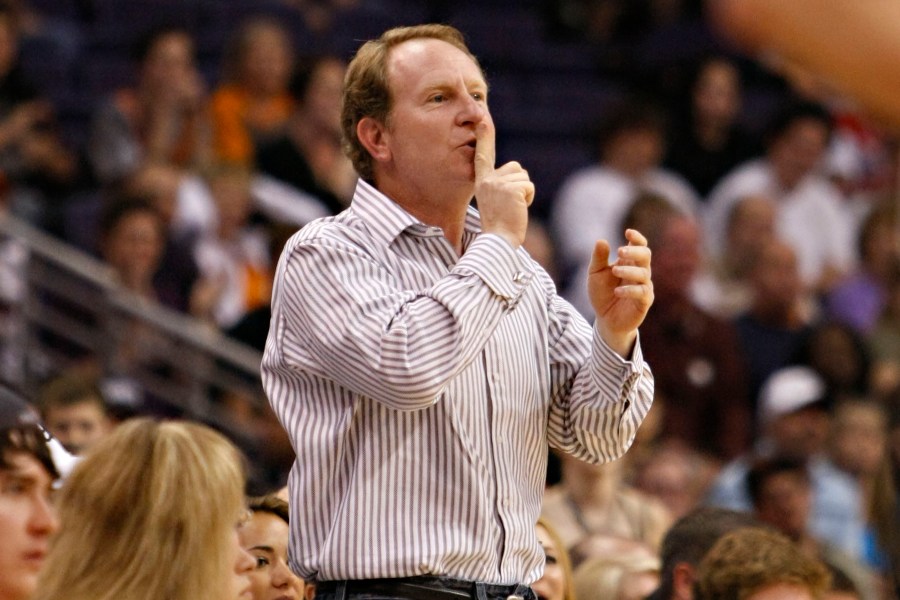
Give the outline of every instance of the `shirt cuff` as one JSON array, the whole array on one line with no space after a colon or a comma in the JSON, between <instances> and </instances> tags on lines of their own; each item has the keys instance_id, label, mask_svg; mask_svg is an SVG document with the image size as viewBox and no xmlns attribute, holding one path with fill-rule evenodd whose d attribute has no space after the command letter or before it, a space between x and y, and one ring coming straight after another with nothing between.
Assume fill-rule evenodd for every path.
<instances>
[{"instance_id":1,"label":"shirt cuff","mask_svg":"<svg viewBox=\"0 0 900 600\"><path fill-rule=\"evenodd\" d=\"M611 371L621 373L623 378L628 378L642 373L644 364L640 342L640 334L638 330L633 346L630 359L626 359L613 350L602 338L595 324L593 328L593 353L599 359L596 364L601 371Z\"/></svg>"},{"instance_id":2,"label":"shirt cuff","mask_svg":"<svg viewBox=\"0 0 900 600\"><path fill-rule=\"evenodd\" d=\"M512 308L517 303L535 275L533 270L503 238L494 234L480 234L470 245L453 270L465 274L473 274L481 279L494 293L505 301L508 308Z\"/></svg>"}]
</instances>

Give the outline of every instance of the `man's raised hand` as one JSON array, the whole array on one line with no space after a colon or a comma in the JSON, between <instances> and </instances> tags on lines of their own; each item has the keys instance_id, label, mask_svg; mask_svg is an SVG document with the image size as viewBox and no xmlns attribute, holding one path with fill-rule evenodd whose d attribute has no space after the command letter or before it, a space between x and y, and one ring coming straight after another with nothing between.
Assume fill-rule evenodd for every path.
<instances>
[{"instance_id":1,"label":"man's raised hand","mask_svg":"<svg viewBox=\"0 0 900 600\"><path fill-rule=\"evenodd\" d=\"M637 334L637 328L643 321L654 299L654 294L651 276L651 253L645 237L637 230L629 229L624 233L628 244L620 248L614 264L608 264L610 249L608 242L601 240L596 243L588 273L588 294L596 315L596 321L599 332L610 347L624 357L628 357Z\"/></svg>"}]
</instances>

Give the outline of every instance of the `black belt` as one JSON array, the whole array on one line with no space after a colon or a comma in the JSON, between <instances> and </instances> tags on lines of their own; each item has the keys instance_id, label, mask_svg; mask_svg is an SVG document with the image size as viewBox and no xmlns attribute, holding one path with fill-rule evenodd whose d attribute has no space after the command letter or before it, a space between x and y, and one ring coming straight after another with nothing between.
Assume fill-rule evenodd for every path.
<instances>
[{"instance_id":1,"label":"black belt","mask_svg":"<svg viewBox=\"0 0 900 600\"><path fill-rule=\"evenodd\" d=\"M502 585L481 583L442 577L420 576L416 577L360 580L326 581L318 582L316 586L317 598L319 593L336 595L336 600L344 600L352 594L377 594L413 600L534 600L535 596L529 586L519 585Z\"/></svg>"}]
</instances>

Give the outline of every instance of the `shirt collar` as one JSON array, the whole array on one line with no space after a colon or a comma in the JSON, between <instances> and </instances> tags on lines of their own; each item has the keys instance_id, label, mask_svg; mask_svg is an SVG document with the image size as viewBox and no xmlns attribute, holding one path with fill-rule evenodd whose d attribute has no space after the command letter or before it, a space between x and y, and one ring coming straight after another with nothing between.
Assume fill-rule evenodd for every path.
<instances>
[{"instance_id":1,"label":"shirt collar","mask_svg":"<svg viewBox=\"0 0 900 600\"><path fill-rule=\"evenodd\" d=\"M369 183L359 178L352 202L352 208L367 225L372 235L381 241L386 245L390 245L400 234L409 230L409 234L425 236L430 235L436 228L423 223ZM471 206L467 209L466 221L463 229L467 234L476 235L481 231L479 214L475 208Z\"/></svg>"}]
</instances>

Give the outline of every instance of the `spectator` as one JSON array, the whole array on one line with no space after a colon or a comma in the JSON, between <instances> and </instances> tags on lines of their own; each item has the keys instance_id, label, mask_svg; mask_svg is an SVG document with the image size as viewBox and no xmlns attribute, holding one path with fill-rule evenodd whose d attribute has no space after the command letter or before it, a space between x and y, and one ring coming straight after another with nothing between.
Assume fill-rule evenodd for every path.
<instances>
[{"instance_id":1,"label":"spectator","mask_svg":"<svg viewBox=\"0 0 900 600\"><path fill-rule=\"evenodd\" d=\"M74 153L64 145L58 131L54 109L27 78L22 68L19 53L19 33L14 10L4 2L0 7L0 197L0 205L9 205L12 213L58 234L60 226L56 212L59 198L72 191L80 175L78 163Z\"/></svg>"},{"instance_id":2,"label":"spectator","mask_svg":"<svg viewBox=\"0 0 900 600\"><path fill-rule=\"evenodd\" d=\"M730 320L749 309L754 297L751 281L750 271L759 251L775 239L775 223L776 207L773 201L763 196L748 196L737 201L729 211L725 244L722 254L714 257L707 257L709 264L699 273L691 294L699 306L718 317Z\"/></svg>"},{"instance_id":3,"label":"spectator","mask_svg":"<svg viewBox=\"0 0 900 600\"><path fill-rule=\"evenodd\" d=\"M654 251L654 287L657 301L642 326L641 335L647 344L646 352L653 362L657 388L665 401L662 423L662 441L678 441L717 460L727 460L746 450L750 444L750 404L747 394L746 366L739 350L736 331L730 323L711 316L694 303L690 293L691 283L701 264L701 235L697 223L691 218L668 208L645 220L644 229Z\"/></svg>"},{"instance_id":4,"label":"spectator","mask_svg":"<svg viewBox=\"0 0 900 600\"><path fill-rule=\"evenodd\" d=\"M593 465L568 456L562 456L562 482L545 492L541 513L543 518L553 526L569 551L595 535L614 535L622 538L642 541L653 549L658 548L664 534L671 522L671 517L664 506L657 500L644 495L623 482L622 461L616 461L599 465Z\"/></svg>"},{"instance_id":5,"label":"spectator","mask_svg":"<svg viewBox=\"0 0 900 600\"><path fill-rule=\"evenodd\" d=\"M155 163L169 165L182 169L200 169L209 161L210 127L205 111L207 96L204 82L196 66L194 40L188 31L178 28L167 27L152 31L141 41L135 53L138 76L136 86L118 89L98 107L93 117L88 148L88 157L96 177L103 184L120 183L146 165Z\"/></svg>"},{"instance_id":6,"label":"spectator","mask_svg":"<svg viewBox=\"0 0 900 600\"><path fill-rule=\"evenodd\" d=\"M33 411L24 403L0 391L0 529L2 536L0 547L0 600L30 600L36 589L39 573L43 566L52 534L58 529L58 523L51 497L53 483L59 476L44 434Z\"/></svg>"},{"instance_id":7,"label":"spectator","mask_svg":"<svg viewBox=\"0 0 900 600\"><path fill-rule=\"evenodd\" d=\"M636 490L660 501L666 508L673 519L679 519L699 506L705 495L717 465L713 463L696 451L681 444L660 444L636 466L634 476L634 486Z\"/></svg>"},{"instance_id":8,"label":"spectator","mask_svg":"<svg viewBox=\"0 0 900 600\"><path fill-rule=\"evenodd\" d=\"M870 351L873 362L871 375L872 391L873 395L880 397L888 395L895 389L900 389L900 267L893 275L887 287L887 298L885 307L872 332L866 337L867 347Z\"/></svg>"},{"instance_id":9,"label":"spectator","mask_svg":"<svg viewBox=\"0 0 900 600\"><path fill-rule=\"evenodd\" d=\"M828 291L853 264L852 240L854 233L844 212L841 194L829 181L818 173L817 168L827 145L831 128L830 118L824 110L813 104L790 104L778 114L770 127L765 156L740 165L723 179L709 195L706 211L706 223L710 248L714 256L721 254L724 242L726 217L733 203L749 195L762 195L772 198L778 206L776 230L780 238L793 245L798 258L801 276L805 284L818 291Z\"/></svg>"},{"instance_id":10,"label":"spectator","mask_svg":"<svg viewBox=\"0 0 900 600\"><path fill-rule=\"evenodd\" d=\"M249 574L255 561L238 544L238 529L247 517L243 499L244 475L239 451L220 434L202 425L183 422L160 423L139 417L121 425L76 467L61 490L59 499L60 529L53 542L41 580L36 600L188 599L197 600L236 600L249 596Z\"/></svg>"},{"instance_id":11,"label":"spectator","mask_svg":"<svg viewBox=\"0 0 900 600\"><path fill-rule=\"evenodd\" d=\"M155 277L161 266L165 246L166 230L161 216L150 203L138 198L117 201L107 206L101 220L101 256L114 270L119 281L124 288L149 301L158 302L163 298L158 294L155 282Z\"/></svg>"},{"instance_id":12,"label":"spectator","mask_svg":"<svg viewBox=\"0 0 900 600\"><path fill-rule=\"evenodd\" d=\"M289 511L287 502L273 495L250 499L249 506L252 516L239 530L240 545L255 559L255 567L249 574L251 585L252 600L312 600L314 588L307 595L303 581L293 574L287 563L287 551L289 531Z\"/></svg>"},{"instance_id":13,"label":"spectator","mask_svg":"<svg viewBox=\"0 0 900 600\"><path fill-rule=\"evenodd\" d=\"M697 568L703 558L721 536L736 529L758 525L757 521L747 513L718 508L701 507L680 518L667 532L662 544L660 583L656 591L647 600L694 600L693 590L697 577Z\"/></svg>"},{"instance_id":14,"label":"spectator","mask_svg":"<svg viewBox=\"0 0 900 600\"><path fill-rule=\"evenodd\" d=\"M662 114L649 104L631 102L609 112L601 129L599 163L574 172L563 182L554 204L552 226L563 266L569 272L578 274L573 280L578 285L590 259L595 239L607 239L615 247L623 242L619 226L640 191L651 192L686 214L695 215L699 202L695 192L678 175L659 167L665 147L665 129ZM584 307L583 288L579 286L563 294L579 306Z\"/></svg>"},{"instance_id":15,"label":"spectator","mask_svg":"<svg viewBox=\"0 0 900 600\"><path fill-rule=\"evenodd\" d=\"M789 597L793 600L819 600L830 586L830 573L820 561L802 554L787 537L769 530L757 528L742 528L726 534L717 542L700 563L694 596L695 600L776 600Z\"/></svg>"},{"instance_id":16,"label":"spectator","mask_svg":"<svg viewBox=\"0 0 900 600\"><path fill-rule=\"evenodd\" d=\"M684 177L698 193L704 199L722 177L740 163L749 159L757 152L754 144L738 123L742 99L740 74L734 62L723 56L712 56L699 63L690 91L690 106L686 114L675 120L670 139L665 166Z\"/></svg>"},{"instance_id":17,"label":"spectator","mask_svg":"<svg viewBox=\"0 0 900 600\"><path fill-rule=\"evenodd\" d=\"M208 320L224 330L233 327L247 313L268 303L271 293L271 261L268 235L264 228L251 222L252 208L251 173L243 167L223 164L212 169L208 177L209 188L217 208L217 228L198 240L194 250L194 257L199 269L201 279L195 287L191 301L191 312L194 316Z\"/></svg>"},{"instance_id":18,"label":"spectator","mask_svg":"<svg viewBox=\"0 0 900 600\"><path fill-rule=\"evenodd\" d=\"M39 401L39 406L44 424L49 432L71 453L77 455L83 454L105 438L112 429L113 424L96 378L88 373L72 370L53 379L43 387Z\"/></svg>"},{"instance_id":19,"label":"spectator","mask_svg":"<svg viewBox=\"0 0 900 600\"><path fill-rule=\"evenodd\" d=\"M544 570L540 579L534 582L531 586L539 600L575 600L576 597L573 588L572 568L570 559L566 548L555 529L544 518L539 518L536 527L537 536L544 550L545 556Z\"/></svg>"},{"instance_id":20,"label":"spectator","mask_svg":"<svg viewBox=\"0 0 900 600\"><path fill-rule=\"evenodd\" d=\"M707 502L713 505L739 510L749 511L753 507L747 489L747 474L751 464L762 457L782 456L802 461L807 465L813 488L813 506L809 530L820 539L830 542L855 558L860 558L864 527L862 501L859 488L849 476L838 469L829 461L825 452L830 425L830 403L824 380L808 367L792 366L775 371L764 384L759 397L759 420L761 431L755 452L737 458L724 467L711 487Z\"/></svg>"},{"instance_id":21,"label":"spectator","mask_svg":"<svg viewBox=\"0 0 900 600\"><path fill-rule=\"evenodd\" d=\"M896 596L900 598L900 530L897 526L898 515L900 515L900 457L900 386L886 400L888 419L888 443L887 452L874 482L872 500L872 519L880 546L885 552L889 567L890 580L889 584Z\"/></svg>"},{"instance_id":22,"label":"spectator","mask_svg":"<svg viewBox=\"0 0 900 600\"><path fill-rule=\"evenodd\" d=\"M323 56L308 61L293 77L291 91L296 103L284 134L259 146L256 161L259 170L317 198L331 214L337 214L348 206L356 181L356 175L348 158L343 155L341 147L340 118L341 89L346 64L335 56Z\"/></svg>"},{"instance_id":23,"label":"spectator","mask_svg":"<svg viewBox=\"0 0 900 600\"><path fill-rule=\"evenodd\" d=\"M659 558L651 549L643 545L637 545L633 550L612 555L592 557L581 563L573 575L576 597L585 599L598 598L617 600L642 600L659 585Z\"/></svg>"},{"instance_id":24,"label":"spectator","mask_svg":"<svg viewBox=\"0 0 900 600\"><path fill-rule=\"evenodd\" d=\"M869 393L871 378L871 360L863 339L850 326L833 321L821 321L814 326L804 340L793 360L795 363L808 366L813 369L823 378L830 396L837 402L846 398L865 397Z\"/></svg>"},{"instance_id":25,"label":"spectator","mask_svg":"<svg viewBox=\"0 0 900 600\"><path fill-rule=\"evenodd\" d=\"M861 560L863 564L885 575L890 571L888 561L877 532L874 511L877 483L882 471L888 460L888 415L883 404L867 399L851 399L841 402L835 407L828 447L828 452L832 462L856 481L862 495L866 521Z\"/></svg>"},{"instance_id":26,"label":"spectator","mask_svg":"<svg viewBox=\"0 0 900 600\"><path fill-rule=\"evenodd\" d=\"M760 245L757 253L751 257L747 270L748 281L751 287L752 301L747 310L734 320L741 349L747 365L750 398L754 399L752 413L755 417L757 413L755 400L764 381L773 373L793 362L812 330L810 311L811 300L805 292L799 275L796 256L792 246L777 239L773 239ZM759 427L754 418L754 432Z\"/></svg>"},{"instance_id":27,"label":"spectator","mask_svg":"<svg viewBox=\"0 0 900 600\"><path fill-rule=\"evenodd\" d=\"M801 552L845 573L851 578L866 600L877 599L874 574L859 562L828 543L819 539L809 531L808 525L810 517L812 498L811 480L805 463L794 459L776 457L757 461L748 472L747 482L756 517L762 522L773 527L793 541Z\"/></svg>"},{"instance_id":28,"label":"spectator","mask_svg":"<svg viewBox=\"0 0 900 600\"><path fill-rule=\"evenodd\" d=\"M858 236L858 248L861 264L833 289L826 298L826 314L833 319L851 326L857 332L864 335L870 333L885 310L889 295L888 288L900 265L898 251L900 244L895 208L887 203L872 210L863 223Z\"/></svg>"},{"instance_id":29,"label":"spectator","mask_svg":"<svg viewBox=\"0 0 900 600\"><path fill-rule=\"evenodd\" d=\"M854 583L846 574L832 566L830 570L832 578L832 582L831 589L823 596L823 600L864 600L863 596Z\"/></svg>"},{"instance_id":30,"label":"spectator","mask_svg":"<svg viewBox=\"0 0 900 600\"><path fill-rule=\"evenodd\" d=\"M258 147L262 143L283 134L294 105L288 87L294 58L290 37L282 25L272 19L257 17L243 22L226 50L223 81L213 93L209 103L213 127L213 147L215 161L251 167Z\"/></svg>"}]
</instances>

